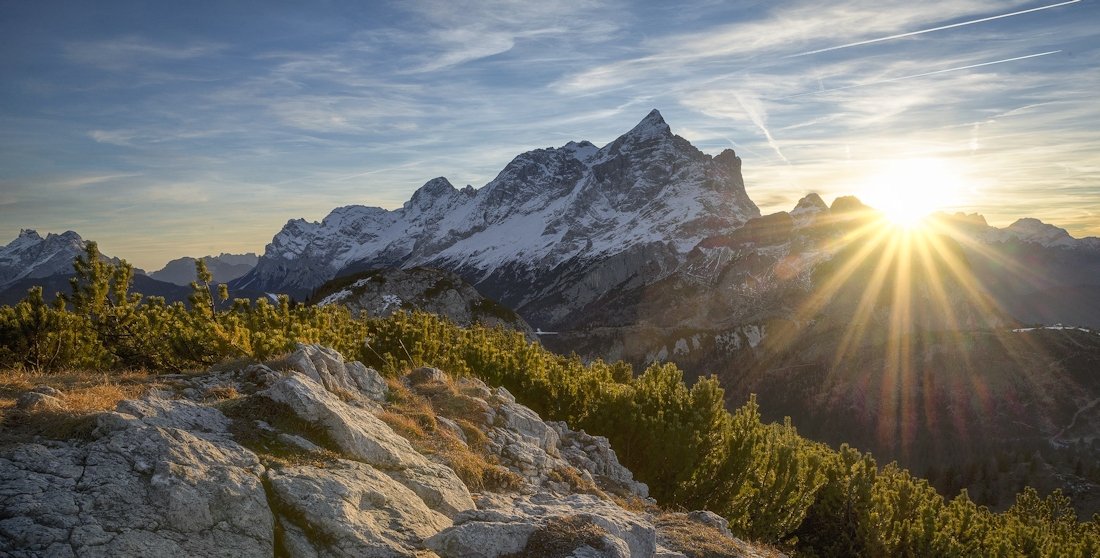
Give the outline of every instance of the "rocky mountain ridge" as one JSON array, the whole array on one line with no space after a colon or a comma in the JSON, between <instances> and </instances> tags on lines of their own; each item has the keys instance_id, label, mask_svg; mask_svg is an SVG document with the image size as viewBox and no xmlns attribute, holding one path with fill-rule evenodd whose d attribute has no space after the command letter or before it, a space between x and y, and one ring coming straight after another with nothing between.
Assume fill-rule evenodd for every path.
<instances>
[{"instance_id":1,"label":"rocky mountain ridge","mask_svg":"<svg viewBox=\"0 0 1100 558\"><path fill-rule=\"evenodd\" d=\"M38 232L32 229L22 229L16 239L0 249L0 290L22 279L38 279L60 274L71 274L73 259L84 252L85 241L75 231L67 231L60 234L49 233L43 238Z\"/></svg>"},{"instance_id":2,"label":"rocky mountain ridge","mask_svg":"<svg viewBox=\"0 0 1100 558\"><path fill-rule=\"evenodd\" d=\"M711 158L672 132L657 110L652 112L630 131L601 149L585 141L520 154L486 187L456 189L444 178L431 179L398 210L351 206L337 208L320 223L292 220L274 237L254 271L234 282L230 287L289 293L301 299L330 278L365 270L425 266L453 271L540 328L569 331L602 326L592 308L612 308L630 292L655 291L648 287L680 277L714 275L734 253L759 257L751 274L758 279L777 271L766 266L795 261L807 282L815 264L830 260L842 244L843 222L865 221L867 209L853 197L839 197L830 208L816 193L806 196L790 211L762 217L745 190L738 157L729 149ZM949 237L966 251L1005 252L1021 247L1061 266L1055 283L993 290L1008 315L1022 321L1070 322L1099 304L1100 284L1089 278L1100 253L1100 238L1075 239L1063 230L1034 219L1022 219L1003 229L990 227L980 215L952 217ZM1084 293L1055 312L1042 311L1041 300L1055 289ZM793 261L787 241L796 238Z\"/></svg>"},{"instance_id":3,"label":"rocky mountain ridge","mask_svg":"<svg viewBox=\"0 0 1100 558\"><path fill-rule=\"evenodd\" d=\"M630 131L601 149L587 142L571 142L559 148L540 149L519 155L492 181L480 189L456 189L444 178L433 179L420 188L402 208L392 211L355 205L336 209L320 223L291 220L270 243L255 270L230 286L285 292L302 297L335 275L373 268L427 266L455 271L487 294L541 324L555 324L578 305L599 298L605 289L625 281L643 284L669 272L689 250L703 238L736 227L760 213L746 194L738 158L731 149L711 158L672 132L656 109Z\"/></svg>"},{"instance_id":4,"label":"rocky mountain ridge","mask_svg":"<svg viewBox=\"0 0 1100 558\"><path fill-rule=\"evenodd\" d=\"M387 317L398 311L421 311L443 316L463 327L478 323L488 327L501 326L523 332L530 339L535 339L535 332L518 314L498 303L485 297L455 273L430 268L408 268L370 271L339 278L322 285L308 302L319 306L340 305L349 309L353 316Z\"/></svg>"},{"instance_id":5,"label":"rocky mountain ridge","mask_svg":"<svg viewBox=\"0 0 1100 558\"><path fill-rule=\"evenodd\" d=\"M453 380L437 369L415 369L400 382L387 382L374 371L320 346L304 346L277 364L165 377L170 389L119 403L116 411L99 414L87 439L9 441L0 448L0 551L11 556L141 555L146 556L399 556L484 557L541 555L548 547L572 556L686 557L675 536L661 527L676 521L728 547L727 556L778 555L731 538L723 519L706 512L683 514L625 509L612 497L644 499L648 489L619 464L606 439L571 430L564 423L546 423L507 392L470 379ZM424 393L453 411L432 416L434 435L466 453L486 459L496 484L467 484L445 458L421 453L390 425L406 424L394 414L394 398ZM56 392L44 387L25 392L18 405L27 412L61 405Z\"/></svg>"}]
</instances>

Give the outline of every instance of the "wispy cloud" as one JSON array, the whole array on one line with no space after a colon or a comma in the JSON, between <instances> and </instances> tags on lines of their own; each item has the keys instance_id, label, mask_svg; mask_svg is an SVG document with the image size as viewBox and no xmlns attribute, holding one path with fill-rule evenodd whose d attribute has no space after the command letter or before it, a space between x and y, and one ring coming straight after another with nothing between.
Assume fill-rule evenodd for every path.
<instances>
[{"instance_id":1,"label":"wispy cloud","mask_svg":"<svg viewBox=\"0 0 1100 558\"><path fill-rule=\"evenodd\" d=\"M139 177L141 173L128 173L124 174L88 175L74 177L63 179L53 182L53 185L65 189L75 189L84 187L123 179Z\"/></svg>"},{"instance_id":2,"label":"wispy cloud","mask_svg":"<svg viewBox=\"0 0 1100 558\"><path fill-rule=\"evenodd\" d=\"M953 160L974 190L958 209L982 211L999 223L1030 212L1082 233L1100 207L1099 109L1092 99L1100 86L1093 2L1025 0L712 2L691 6L585 1L565 3L430 1L355 4L339 16L276 5L247 18L218 4L195 7L197 17L155 34L170 18L122 17L112 5L94 7L101 25L75 33L51 19L47 9L32 23L0 20L0 30L15 47L0 53L12 80L0 109L0 203L5 209L0 235L16 226L75 228L87 236L121 242L138 227L151 239L131 242L148 268L176 255L210 249L212 230L232 232L224 249L259 250L289 217L322 218L334 206L356 203L396 208L424 181L443 174L457 185L484 185L517 153L574 140L609 142L656 106L673 128L709 154L733 146L743 158L749 193L766 212L789 208L809 190L830 197L847 193L883 160L930 156ZM52 29L33 37L20 29Z\"/></svg>"},{"instance_id":3,"label":"wispy cloud","mask_svg":"<svg viewBox=\"0 0 1100 558\"><path fill-rule=\"evenodd\" d=\"M849 48L889 41L958 28L1032 13L1078 3L1082 0L1069 0L1063 2L975 19L924 29L857 41L844 44L811 50L789 55L788 58L807 56Z\"/></svg>"},{"instance_id":4,"label":"wispy cloud","mask_svg":"<svg viewBox=\"0 0 1100 558\"><path fill-rule=\"evenodd\" d=\"M71 61L78 64L94 66L105 70L120 71L131 69L138 65L154 63L161 61L179 61L199 58L216 54L225 48L224 44L205 42L196 42L184 44L167 44L154 42L137 36L130 36L107 40L70 42L63 46L65 56Z\"/></svg>"},{"instance_id":5,"label":"wispy cloud","mask_svg":"<svg viewBox=\"0 0 1100 558\"><path fill-rule=\"evenodd\" d=\"M1061 50L1048 51L984 62L929 71L925 72L856 83L843 86L814 90L778 98L778 100L789 99L811 95L818 95L851 89L901 81L972 69L1042 57L1060 53Z\"/></svg>"},{"instance_id":6,"label":"wispy cloud","mask_svg":"<svg viewBox=\"0 0 1100 558\"><path fill-rule=\"evenodd\" d=\"M948 6L932 2L908 2L894 0L880 2L858 1L824 5L816 2L806 2L795 5L777 4L768 16L757 20L714 26L700 32L660 37L640 46L641 55L591 68L565 77L554 85L563 92L577 93L620 86L634 80L640 75L683 75L689 69L704 64L715 64L720 68L734 64L741 69L765 67L783 63L784 57L804 51L792 50L821 43L851 42L855 38L894 32L956 17L964 17L991 10L1023 4L1020 0L994 2L986 0L972 0L953 2Z\"/></svg>"}]
</instances>

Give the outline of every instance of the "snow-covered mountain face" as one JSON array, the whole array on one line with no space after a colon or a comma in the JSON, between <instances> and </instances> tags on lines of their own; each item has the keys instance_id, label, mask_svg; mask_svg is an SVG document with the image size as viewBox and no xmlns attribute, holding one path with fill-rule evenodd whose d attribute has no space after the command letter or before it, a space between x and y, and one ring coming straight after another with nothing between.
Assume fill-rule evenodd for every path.
<instances>
[{"instance_id":1,"label":"snow-covered mountain face","mask_svg":"<svg viewBox=\"0 0 1100 558\"><path fill-rule=\"evenodd\" d=\"M585 141L525 153L512 160L493 181L481 188L456 189L444 178L433 179L420 188L402 208L393 211L354 205L336 209L320 223L292 220L274 237L254 270L231 286L288 293L301 298L335 275L373 268L427 266L455 271L488 295L517 310L535 324L555 326L566 314L602 296L610 287L627 282L639 287L671 273L702 239L736 228L760 213L745 191L738 157L729 149L712 158L672 132L656 109L630 131L602 148Z\"/></svg>"},{"instance_id":2,"label":"snow-covered mountain face","mask_svg":"<svg viewBox=\"0 0 1100 558\"><path fill-rule=\"evenodd\" d=\"M83 253L85 243L78 233L70 231L60 234L50 233L44 238L34 230L24 228L15 240L0 249L0 289L22 279L42 278L59 274L73 273L73 261L76 256Z\"/></svg>"}]
</instances>

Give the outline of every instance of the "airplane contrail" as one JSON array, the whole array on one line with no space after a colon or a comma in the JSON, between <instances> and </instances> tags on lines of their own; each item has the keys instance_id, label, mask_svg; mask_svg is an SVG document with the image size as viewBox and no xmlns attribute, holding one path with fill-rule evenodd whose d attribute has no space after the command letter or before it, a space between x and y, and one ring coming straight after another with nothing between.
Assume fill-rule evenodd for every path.
<instances>
[{"instance_id":1,"label":"airplane contrail","mask_svg":"<svg viewBox=\"0 0 1100 558\"><path fill-rule=\"evenodd\" d=\"M1061 2L1024 10L966 21L932 28L898 34L819 49L788 55L783 58L800 57L847 48L881 42L949 29L980 23L1016 16L1064 6L1081 2L1083 0L1069 0Z\"/></svg>"},{"instance_id":2,"label":"airplane contrail","mask_svg":"<svg viewBox=\"0 0 1100 558\"><path fill-rule=\"evenodd\" d=\"M789 165L790 162L780 149L779 145L766 126L765 121L765 116L754 107L750 106L742 97L740 93L735 93L734 96L751 121L764 135L769 145L783 161Z\"/></svg>"},{"instance_id":3,"label":"airplane contrail","mask_svg":"<svg viewBox=\"0 0 1100 558\"><path fill-rule=\"evenodd\" d=\"M957 71L1017 61L1050 55L1062 52L1062 50L1055 50L1010 58L956 67L891 78L856 84L806 92L772 99L773 100L782 100L821 94L850 89L923 77Z\"/></svg>"}]
</instances>

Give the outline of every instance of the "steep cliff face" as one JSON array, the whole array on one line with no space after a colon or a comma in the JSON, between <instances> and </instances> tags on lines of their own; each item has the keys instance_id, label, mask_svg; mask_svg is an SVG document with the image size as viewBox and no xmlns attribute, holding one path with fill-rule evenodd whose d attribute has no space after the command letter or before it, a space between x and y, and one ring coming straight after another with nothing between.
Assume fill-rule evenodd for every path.
<instances>
[{"instance_id":1,"label":"steep cliff face","mask_svg":"<svg viewBox=\"0 0 1100 558\"><path fill-rule=\"evenodd\" d=\"M745 191L738 158L730 149L713 158L672 133L658 111L653 111L630 131L601 149L585 141L523 153L507 165L495 179L480 189L456 189L443 177L428 182L401 208L393 211L357 206L336 209L320 223L291 221L276 235L253 272L234 283L236 287L286 292L302 298L338 273L389 267L430 266L457 272L489 296L513 308L537 325L556 325L571 311L602 296L608 288L624 283L647 284L669 273L700 240L740 225L760 213Z\"/></svg>"},{"instance_id":2,"label":"steep cliff face","mask_svg":"<svg viewBox=\"0 0 1100 558\"><path fill-rule=\"evenodd\" d=\"M731 537L723 519L703 511L693 514L631 511L620 506L610 494L644 503L648 491L618 461L606 439L571 430L565 423L547 423L504 390L470 379L455 380L437 369L423 368L388 383L373 370L320 346L306 346L278 362L204 374L163 376L165 388L118 404L116 411L99 414L81 439L6 440L0 448L0 552L10 556L226 556L427 556L456 557L539 556L549 548L566 555L683 558L684 528L729 552L713 556L756 556L757 549ZM58 391L42 386L19 397L20 413L61 408Z\"/></svg>"}]
</instances>

